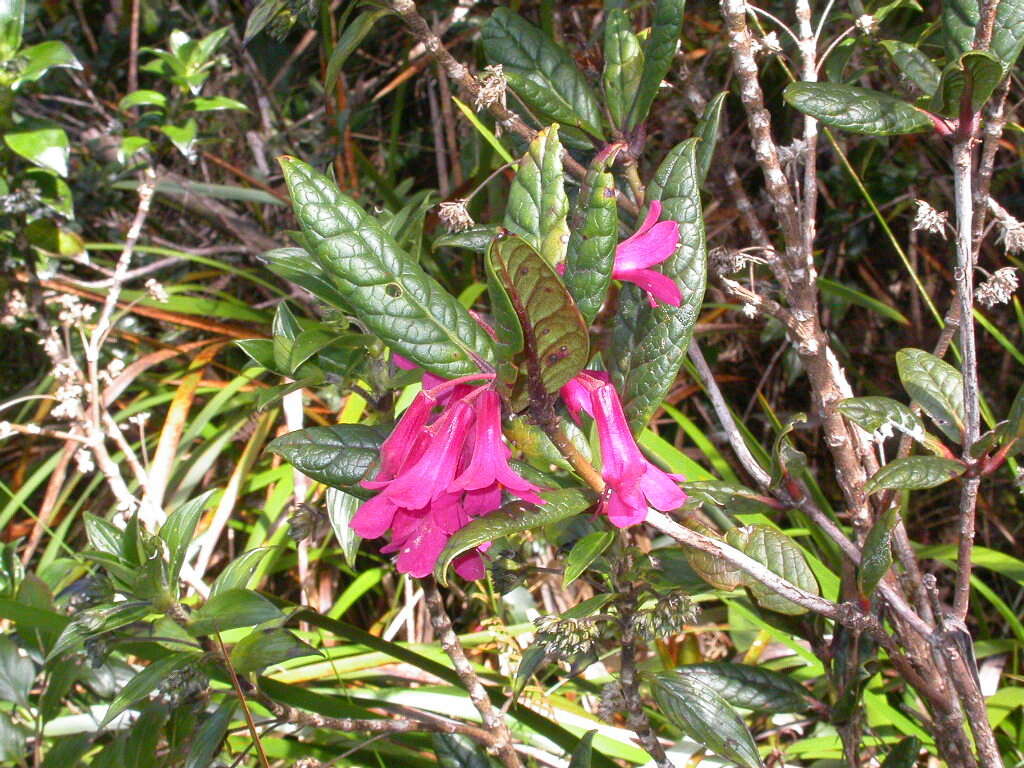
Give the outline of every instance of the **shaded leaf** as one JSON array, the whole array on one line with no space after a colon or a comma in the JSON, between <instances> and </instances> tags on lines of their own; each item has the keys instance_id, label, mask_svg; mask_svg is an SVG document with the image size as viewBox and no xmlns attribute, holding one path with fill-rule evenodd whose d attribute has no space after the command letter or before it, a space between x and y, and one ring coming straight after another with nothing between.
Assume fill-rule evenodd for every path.
<instances>
[{"instance_id":1,"label":"shaded leaf","mask_svg":"<svg viewBox=\"0 0 1024 768\"><path fill-rule=\"evenodd\" d=\"M701 140L696 149L696 160L698 184L703 186L712 160L718 137L720 122L728 92L724 91L715 96L706 106L704 112L694 130L694 135Z\"/></svg>"},{"instance_id":2,"label":"shaded leaf","mask_svg":"<svg viewBox=\"0 0 1024 768\"><path fill-rule=\"evenodd\" d=\"M899 376L905 390L924 410L944 434L955 443L961 443L964 426L963 381L961 373L952 366L930 353L914 348L903 348L895 355Z\"/></svg>"},{"instance_id":3,"label":"shaded leaf","mask_svg":"<svg viewBox=\"0 0 1024 768\"><path fill-rule=\"evenodd\" d=\"M949 64L943 72L940 83L930 104L931 111L953 118L959 117L961 110L961 101L967 88L970 88L971 110L977 112L983 107L1003 78L1002 66L996 57L988 53L980 51L971 51L961 55L958 60Z\"/></svg>"},{"instance_id":4,"label":"shaded leaf","mask_svg":"<svg viewBox=\"0 0 1024 768\"><path fill-rule=\"evenodd\" d=\"M890 506L885 513L877 518L865 538L858 575L858 584L861 594L868 598L872 596L878 584L885 576L892 564L891 533L899 521L899 515L895 507Z\"/></svg>"},{"instance_id":5,"label":"shaded leaf","mask_svg":"<svg viewBox=\"0 0 1024 768\"><path fill-rule=\"evenodd\" d=\"M592 763L593 750L592 741L598 730L590 730L581 737L579 745L573 752L569 763L568 768L590 768Z\"/></svg>"},{"instance_id":6,"label":"shaded leaf","mask_svg":"<svg viewBox=\"0 0 1024 768\"><path fill-rule=\"evenodd\" d=\"M122 689L109 706L100 724L101 728L120 714L158 688L171 673L186 666L197 663L200 654L192 652L177 652L156 660L136 674Z\"/></svg>"},{"instance_id":7,"label":"shaded leaf","mask_svg":"<svg viewBox=\"0 0 1024 768\"><path fill-rule=\"evenodd\" d=\"M168 578L172 584L176 583L203 510L212 496L216 493L216 489L211 489L181 505L170 514L159 531L159 536L167 546L169 556L168 569Z\"/></svg>"},{"instance_id":8,"label":"shaded leaf","mask_svg":"<svg viewBox=\"0 0 1024 768\"><path fill-rule=\"evenodd\" d=\"M13 702L27 707L29 703L28 698L35 676L35 669L33 663L9 636L0 636L0 701Z\"/></svg>"},{"instance_id":9,"label":"shaded leaf","mask_svg":"<svg viewBox=\"0 0 1024 768\"><path fill-rule=\"evenodd\" d=\"M211 597L191 616L187 630L193 636L200 637L240 627L253 626L284 617L282 612L266 598L256 592L246 589L231 589L219 592Z\"/></svg>"},{"instance_id":10,"label":"shaded leaf","mask_svg":"<svg viewBox=\"0 0 1024 768\"><path fill-rule=\"evenodd\" d=\"M694 678L715 691L732 706L763 712L782 714L806 712L810 707L811 700L806 690L789 676L763 667L731 662L715 662L684 665L675 669L679 675Z\"/></svg>"},{"instance_id":11,"label":"shaded leaf","mask_svg":"<svg viewBox=\"0 0 1024 768\"><path fill-rule=\"evenodd\" d=\"M725 537L726 542L763 565L786 581L813 595L820 595L817 582L799 546L784 534L770 527L761 525L753 525L728 530ZM779 613L794 615L806 613L807 609L771 591L759 582L747 578L745 583L759 605Z\"/></svg>"},{"instance_id":12,"label":"shaded leaf","mask_svg":"<svg viewBox=\"0 0 1024 768\"><path fill-rule=\"evenodd\" d=\"M999 59L1005 71L1010 71L1024 47L1024 0L1000 0L997 8L989 50ZM948 59L955 60L962 54L973 49L975 31L980 18L978 0L944 0L942 20Z\"/></svg>"},{"instance_id":13,"label":"shaded leaf","mask_svg":"<svg viewBox=\"0 0 1024 768\"><path fill-rule=\"evenodd\" d=\"M600 530L591 532L577 542L566 559L563 577L563 586L566 587L576 580L612 543L616 537L616 533L612 531Z\"/></svg>"},{"instance_id":14,"label":"shaded leaf","mask_svg":"<svg viewBox=\"0 0 1024 768\"><path fill-rule=\"evenodd\" d=\"M286 247L265 252L260 257L266 261L271 272L303 288L322 301L331 306L344 311L350 311L341 293L331 282L326 272L319 262L304 249L295 247Z\"/></svg>"},{"instance_id":15,"label":"shaded leaf","mask_svg":"<svg viewBox=\"0 0 1024 768\"><path fill-rule=\"evenodd\" d=\"M208 768L219 751L224 740L237 704L236 700L230 697L226 697L211 716L206 717L203 721L190 740L188 753L183 768Z\"/></svg>"},{"instance_id":16,"label":"shaded leaf","mask_svg":"<svg viewBox=\"0 0 1024 768\"><path fill-rule=\"evenodd\" d=\"M391 13L391 9L364 10L348 23L331 52L324 75L324 91L329 93L334 91L338 77L347 59L358 47L373 28L379 19Z\"/></svg>"},{"instance_id":17,"label":"shaded leaf","mask_svg":"<svg viewBox=\"0 0 1024 768\"><path fill-rule=\"evenodd\" d=\"M243 675L261 671L271 665L278 664L293 658L321 654L316 649L301 640L288 630L280 628L256 629L234 646L230 654L230 660L237 673Z\"/></svg>"},{"instance_id":18,"label":"shaded leaf","mask_svg":"<svg viewBox=\"0 0 1024 768\"><path fill-rule=\"evenodd\" d=\"M874 135L893 135L919 132L932 129L932 122L926 113L901 99L881 92L843 84L820 82L795 82L786 87L784 94L785 101L798 110L817 119L826 125L855 133Z\"/></svg>"},{"instance_id":19,"label":"shaded leaf","mask_svg":"<svg viewBox=\"0 0 1024 768\"><path fill-rule=\"evenodd\" d=\"M899 742L889 751L881 765L881 768L914 768L921 750L921 741L915 736L907 736Z\"/></svg>"},{"instance_id":20,"label":"shaded leaf","mask_svg":"<svg viewBox=\"0 0 1024 768\"><path fill-rule=\"evenodd\" d=\"M630 17L624 8L611 8L606 15L604 39L604 68L602 76L605 100L612 122L617 127L626 128L642 77L645 73L644 58L639 39L633 31Z\"/></svg>"},{"instance_id":21,"label":"shaded leaf","mask_svg":"<svg viewBox=\"0 0 1024 768\"><path fill-rule=\"evenodd\" d=\"M459 555L484 543L515 533L534 529L578 514L594 504L597 496L589 490L579 489L562 489L540 493L546 504L539 506L520 501L509 502L488 515L475 519L455 533L450 539L438 558L434 573L435 578L443 585L447 585L447 570L452 561Z\"/></svg>"},{"instance_id":22,"label":"shaded leaf","mask_svg":"<svg viewBox=\"0 0 1024 768\"><path fill-rule=\"evenodd\" d=\"M869 493L887 489L917 490L931 488L945 483L963 474L966 468L961 461L935 456L911 456L893 460L880 469L865 483L865 491Z\"/></svg>"},{"instance_id":23,"label":"shaded leaf","mask_svg":"<svg viewBox=\"0 0 1024 768\"><path fill-rule=\"evenodd\" d=\"M651 687L659 708L666 717L713 753L747 768L760 768L761 764L758 751L751 735L744 722L721 696L696 677L690 677L674 672L665 672L654 676Z\"/></svg>"},{"instance_id":24,"label":"shaded leaf","mask_svg":"<svg viewBox=\"0 0 1024 768\"><path fill-rule=\"evenodd\" d=\"M433 733L431 737L434 750L440 768L491 768L491 762L484 751L474 742L466 736L459 734Z\"/></svg>"},{"instance_id":25,"label":"shaded leaf","mask_svg":"<svg viewBox=\"0 0 1024 768\"><path fill-rule=\"evenodd\" d=\"M921 91L930 96L937 90L942 74L938 68L919 47L899 40L882 40L881 44L892 58L903 75L913 82Z\"/></svg>"}]
</instances>

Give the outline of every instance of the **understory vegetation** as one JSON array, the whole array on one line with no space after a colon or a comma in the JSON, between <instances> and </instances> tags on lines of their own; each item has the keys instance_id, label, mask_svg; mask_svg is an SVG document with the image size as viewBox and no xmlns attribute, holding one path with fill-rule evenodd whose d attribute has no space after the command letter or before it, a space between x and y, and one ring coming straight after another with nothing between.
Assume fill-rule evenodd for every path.
<instances>
[{"instance_id":1,"label":"understory vegetation","mask_svg":"<svg viewBox=\"0 0 1024 768\"><path fill-rule=\"evenodd\" d=\"M1024 312L1017 287L1024 241L1020 56L1024 43L1024 0L604 0L477 3L473 0L0 1L0 764L15 766L595 768L618 766L1024 766Z\"/></svg>"}]
</instances>

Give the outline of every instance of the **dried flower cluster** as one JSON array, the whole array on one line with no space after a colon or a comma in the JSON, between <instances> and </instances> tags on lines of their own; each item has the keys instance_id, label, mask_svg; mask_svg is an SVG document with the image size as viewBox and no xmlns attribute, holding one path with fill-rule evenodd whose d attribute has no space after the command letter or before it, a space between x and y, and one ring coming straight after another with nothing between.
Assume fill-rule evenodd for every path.
<instances>
[{"instance_id":1,"label":"dried flower cluster","mask_svg":"<svg viewBox=\"0 0 1024 768\"><path fill-rule=\"evenodd\" d=\"M997 270L986 281L979 285L976 291L976 301L987 309L1000 304L1008 303L1017 289L1019 283L1017 271L1014 267L1004 267Z\"/></svg>"}]
</instances>

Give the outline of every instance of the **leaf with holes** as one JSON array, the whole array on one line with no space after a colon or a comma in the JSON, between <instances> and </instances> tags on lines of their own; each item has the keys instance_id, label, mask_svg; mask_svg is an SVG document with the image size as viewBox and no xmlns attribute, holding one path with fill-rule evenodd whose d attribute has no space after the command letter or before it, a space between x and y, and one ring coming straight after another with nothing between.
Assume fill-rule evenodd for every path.
<instances>
[{"instance_id":1,"label":"leaf with holes","mask_svg":"<svg viewBox=\"0 0 1024 768\"><path fill-rule=\"evenodd\" d=\"M563 279L587 324L591 323L604 303L611 280L618 238L618 220L615 179L608 170L623 145L619 144L597 155L589 167L573 213L566 258L566 267Z\"/></svg>"},{"instance_id":2,"label":"leaf with holes","mask_svg":"<svg viewBox=\"0 0 1024 768\"><path fill-rule=\"evenodd\" d=\"M648 188L649 199L661 201L663 208L662 218L674 220L679 224L680 240L674 255L660 265L661 270L677 282L683 295L680 307L661 305L652 308L636 286L626 286L620 294L621 308L613 327L611 355L606 358L614 382L622 398L625 413L635 434L641 429L671 389L685 357L703 299L707 272L706 246L695 153L698 139L689 139L676 146L665 158Z\"/></svg>"},{"instance_id":3,"label":"leaf with holes","mask_svg":"<svg viewBox=\"0 0 1024 768\"><path fill-rule=\"evenodd\" d=\"M726 542L758 562L789 583L813 595L820 595L817 582L799 546L783 533L764 525L752 525L728 530L725 537ZM744 582L760 606L776 612L791 615L805 614L807 609L771 591L765 586L751 578L746 578Z\"/></svg>"},{"instance_id":4,"label":"leaf with holes","mask_svg":"<svg viewBox=\"0 0 1024 768\"><path fill-rule=\"evenodd\" d=\"M891 543L892 532L899 521L899 515L895 507L890 506L884 514L877 518L865 538L858 575L858 584L861 594L868 598L872 596L878 584L885 576L893 562Z\"/></svg>"},{"instance_id":5,"label":"leaf with holes","mask_svg":"<svg viewBox=\"0 0 1024 768\"><path fill-rule=\"evenodd\" d=\"M663 672L654 676L651 685L652 692L660 710L672 722L713 753L747 768L760 768L762 764L754 741L746 725L724 698L698 678L685 676L676 672Z\"/></svg>"},{"instance_id":6,"label":"leaf with holes","mask_svg":"<svg viewBox=\"0 0 1024 768\"><path fill-rule=\"evenodd\" d=\"M395 351L434 373L448 378L480 372L480 363L494 363L494 350L489 336L473 319L464 307L402 250L377 221L352 200L340 192L332 181L301 161L286 156L279 159L291 194L296 215L326 274L341 294L345 303L360 319L365 326Z\"/></svg>"},{"instance_id":7,"label":"leaf with holes","mask_svg":"<svg viewBox=\"0 0 1024 768\"><path fill-rule=\"evenodd\" d=\"M342 424L326 427L313 427L295 431L273 440L267 449L279 455L312 479L363 497L370 495L358 486L379 456L380 446L389 433L389 427L354 424Z\"/></svg>"},{"instance_id":8,"label":"leaf with holes","mask_svg":"<svg viewBox=\"0 0 1024 768\"><path fill-rule=\"evenodd\" d=\"M796 82L786 87L784 94L785 101L796 109L819 120L826 125L855 133L873 135L895 135L919 132L931 129L933 124L927 113L899 98L880 92L844 84L817 82Z\"/></svg>"},{"instance_id":9,"label":"leaf with holes","mask_svg":"<svg viewBox=\"0 0 1024 768\"><path fill-rule=\"evenodd\" d=\"M556 265L563 261L569 234L566 220L568 207L561 156L562 147L558 137L558 125L553 125L540 131L530 144L527 152L519 161L516 175L510 188L505 217L505 227L520 236L545 257L549 264Z\"/></svg>"},{"instance_id":10,"label":"leaf with holes","mask_svg":"<svg viewBox=\"0 0 1024 768\"><path fill-rule=\"evenodd\" d=\"M584 76L579 70L567 49L558 45L539 29L504 7L498 7L484 26L482 32L482 39L485 55L492 64L500 64L511 87L541 120L575 128L578 138L583 139L582 131L602 140L601 114L598 102Z\"/></svg>"},{"instance_id":11,"label":"leaf with holes","mask_svg":"<svg viewBox=\"0 0 1024 768\"><path fill-rule=\"evenodd\" d=\"M869 493L887 489L918 490L939 486L963 474L967 467L960 461L936 456L912 456L894 459L875 473L865 484L865 491Z\"/></svg>"},{"instance_id":12,"label":"leaf with holes","mask_svg":"<svg viewBox=\"0 0 1024 768\"><path fill-rule=\"evenodd\" d=\"M596 495L590 491L582 489L563 489L540 493L546 504L539 506L520 501L509 502L488 515L475 519L455 533L450 539L438 558L434 571L435 578L443 585L447 585L447 570L452 561L461 554L484 543L515 533L530 530L571 517L584 511L596 502Z\"/></svg>"},{"instance_id":13,"label":"leaf with holes","mask_svg":"<svg viewBox=\"0 0 1024 768\"><path fill-rule=\"evenodd\" d=\"M677 668L676 672L682 676L698 679L705 685L715 690L732 706L758 711L778 714L806 712L811 708L812 700L807 691L789 676L766 668L748 664L724 662L690 664Z\"/></svg>"},{"instance_id":14,"label":"leaf with holes","mask_svg":"<svg viewBox=\"0 0 1024 768\"><path fill-rule=\"evenodd\" d=\"M631 129L646 119L663 81L671 68L677 51L682 28L685 0L657 0L652 13L650 33L643 48L643 71L626 127Z\"/></svg>"},{"instance_id":15,"label":"leaf with holes","mask_svg":"<svg viewBox=\"0 0 1024 768\"><path fill-rule=\"evenodd\" d=\"M639 39L633 31L630 17L624 8L611 8L606 15L604 39L604 67L602 78L605 100L612 122L616 127L625 128L644 72L644 58Z\"/></svg>"},{"instance_id":16,"label":"leaf with holes","mask_svg":"<svg viewBox=\"0 0 1024 768\"><path fill-rule=\"evenodd\" d=\"M965 423L962 375L954 367L928 352L913 348L903 348L895 355L899 376L904 388L913 400L919 404L944 434L951 440L957 443L961 442Z\"/></svg>"},{"instance_id":17,"label":"leaf with holes","mask_svg":"<svg viewBox=\"0 0 1024 768\"><path fill-rule=\"evenodd\" d=\"M540 393L554 394L584 367L589 357L589 337L587 328L567 289L553 268L522 238L512 235L496 238L487 256L488 282L497 288L490 293L495 303L496 328L504 345L505 338L514 341L514 335L503 336L513 331L513 316L522 334L521 369L527 374L525 386L517 389L513 396L513 410L517 412L525 408L530 398Z\"/></svg>"}]
</instances>

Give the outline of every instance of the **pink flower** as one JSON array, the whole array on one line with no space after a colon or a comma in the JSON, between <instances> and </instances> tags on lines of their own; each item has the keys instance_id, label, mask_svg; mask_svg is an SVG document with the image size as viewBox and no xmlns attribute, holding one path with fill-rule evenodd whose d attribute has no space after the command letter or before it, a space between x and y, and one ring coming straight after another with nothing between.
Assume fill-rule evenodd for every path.
<instances>
[{"instance_id":1,"label":"pink flower","mask_svg":"<svg viewBox=\"0 0 1024 768\"><path fill-rule=\"evenodd\" d=\"M676 221L658 221L663 208L659 200L651 201L647 215L640 228L616 248L612 277L619 280L632 282L647 292L651 306L656 306L658 302L679 307L682 298L678 285L672 278L649 268L665 261L674 253L679 241L679 227Z\"/></svg>"},{"instance_id":2,"label":"pink flower","mask_svg":"<svg viewBox=\"0 0 1024 768\"><path fill-rule=\"evenodd\" d=\"M597 377L598 372L583 372L562 388L562 395L571 411L576 407L576 415L582 409L592 416L596 422L602 458L602 476L610 491L603 509L616 527L626 527L645 521L648 506L663 511L677 510L688 498L676 482L685 479L678 475L670 475L648 461L640 451L629 428L618 394L612 384Z\"/></svg>"},{"instance_id":3,"label":"pink flower","mask_svg":"<svg viewBox=\"0 0 1024 768\"><path fill-rule=\"evenodd\" d=\"M380 552L397 553L396 564L399 571L420 578L430 574L450 537L476 517L489 513L501 505L504 490L533 503L545 503L537 494L538 488L517 475L507 463L511 453L502 441L500 399L491 387L469 387L464 378L441 384L418 394L381 447L381 466L374 479L362 482L363 487L381 490L375 497L363 503L351 522L352 530L366 538L378 538L391 530L390 541ZM485 573L480 553L489 547L485 544L454 559L455 572L467 579L480 579ZM437 407L444 410L433 419Z\"/></svg>"}]
</instances>

